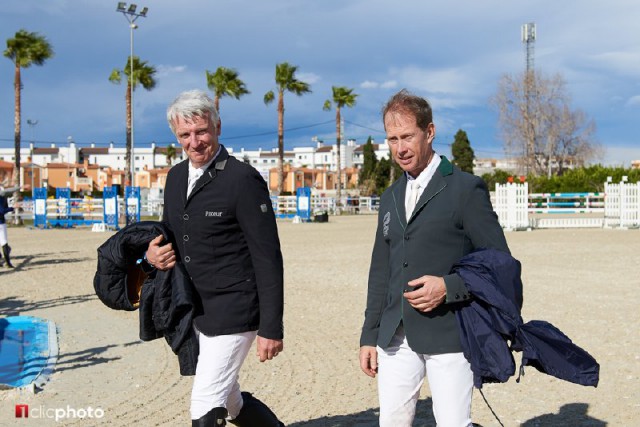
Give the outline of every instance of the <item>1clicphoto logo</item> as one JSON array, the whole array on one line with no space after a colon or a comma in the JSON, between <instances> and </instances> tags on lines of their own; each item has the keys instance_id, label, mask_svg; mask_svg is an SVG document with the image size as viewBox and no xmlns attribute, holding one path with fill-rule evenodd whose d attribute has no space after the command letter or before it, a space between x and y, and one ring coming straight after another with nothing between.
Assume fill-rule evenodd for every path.
<instances>
[{"instance_id":1,"label":"1clicphoto logo","mask_svg":"<svg viewBox=\"0 0 640 427\"><path fill-rule=\"evenodd\" d=\"M94 408L90 406L86 408L74 408L69 405L65 407L53 408L48 408L43 405L30 408L28 404L15 404L15 418L55 419L56 422L66 419L78 419L92 418L99 419L104 417L104 410L101 408Z\"/></svg>"},{"instance_id":2,"label":"1clicphoto logo","mask_svg":"<svg viewBox=\"0 0 640 427\"><path fill-rule=\"evenodd\" d=\"M28 418L29 416L29 406L25 404L16 404L15 407L15 417L18 418Z\"/></svg>"}]
</instances>

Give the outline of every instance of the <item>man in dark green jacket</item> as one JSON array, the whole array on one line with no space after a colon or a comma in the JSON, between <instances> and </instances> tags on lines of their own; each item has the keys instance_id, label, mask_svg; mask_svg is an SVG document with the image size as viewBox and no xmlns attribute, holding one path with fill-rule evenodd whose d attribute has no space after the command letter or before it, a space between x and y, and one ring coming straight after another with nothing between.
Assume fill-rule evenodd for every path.
<instances>
[{"instance_id":1,"label":"man in dark green jacket","mask_svg":"<svg viewBox=\"0 0 640 427\"><path fill-rule=\"evenodd\" d=\"M482 180L453 166L446 157L436 155L432 146L435 134L431 108L426 100L403 90L392 97L383 109L383 120L393 160L406 172L382 194L378 223L369 276L367 304L360 343L360 364L363 371L371 377L378 376L381 426L410 427L414 418L416 405L424 378L428 377L433 403L433 411L438 426L470 426L473 377L469 364L462 353L458 325L454 311L458 305L468 300L470 296L459 276L450 272L453 265L461 258L477 248L493 248L509 252L505 237L492 208L487 189Z\"/></svg>"}]
</instances>

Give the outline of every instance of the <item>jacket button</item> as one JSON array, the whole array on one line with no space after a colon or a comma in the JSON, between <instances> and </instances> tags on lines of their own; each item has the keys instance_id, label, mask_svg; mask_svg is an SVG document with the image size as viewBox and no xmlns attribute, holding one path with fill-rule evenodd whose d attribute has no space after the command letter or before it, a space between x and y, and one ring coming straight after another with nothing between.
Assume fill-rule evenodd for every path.
<instances>
[{"instance_id":1,"label":"jacket button","mask_svg":"<svg viewBox=\"0 0 640 427\"><path fill-rule=\"evenodd\" d=\"M410 237L407 235L403 238L406 240L409 240Z\"/></svg>"},{"instance_id":2,"label":"jacket button","mask_svg":"<svg viewBox=\"0 0 640 427\"><path fill-rule=\"evenodd\" d=\"M184 261L186 262L184 263L188 263L190 262L190 258L189 256L185 256Z\"/></svg>"},{"instance_id":3,"label":"jacket button","mask_svg":"<svg viewBox=\"0 0 640 427\"><path fill-rule=\"evenodd\" d=\"M183 220L185 220L185 221L189 219L189 215L188 214L184 214L183 216Z\"/></svg>"},{"instance_id":4,"label":"jacket button","mask_svg":"<svg viewBox=\"0 0 640 427\"><path fill-rule=\"evenodd\" d=\"M403 267L406 267L404 268L408 267L408 263L406 262L405 262L403 263Z\"/></svg>"},{"instance_id":5,"label":"jacket button","mask_svg":"<svg viewBox=\"0 0 640 427\"><path fill-rule=\"evenodd\" d=\"M458 300L460 299L460 295L458 294L456 294L455 299Z\"/></svg>"},{"instance_id":6,"label":"jacket button","mask_svg":"<svg viewBox=\"0 0 640 427\"><path fill-rule=\"evenodd\" d=\"M184 235L183 237L183 241L185 241L185 242L189 240L189 236L188 235Z\"/></svg>"}]
</instances>

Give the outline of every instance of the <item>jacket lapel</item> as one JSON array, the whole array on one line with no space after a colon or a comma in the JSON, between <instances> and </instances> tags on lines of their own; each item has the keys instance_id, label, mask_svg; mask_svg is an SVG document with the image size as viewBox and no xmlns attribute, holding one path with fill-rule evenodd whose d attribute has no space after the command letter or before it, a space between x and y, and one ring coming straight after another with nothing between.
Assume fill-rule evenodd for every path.
<instances>
[{"instance_id":1,"label":"jacket lapel","mask_svg":"<svg viewBox=\"0 0 640 427\"><path fill-rule=\"evenodd\" d=\"M417 202L414 213L409 220L410 223L418 213L419 214L426 204L441 192L447 185L446 178L444 177L453 173L453 167L452 165L445 156L441 156L441 162L433 176Z\"/></svg>"},{"instance_id":2,"label":"jacket lapel","mask_svg":"<svg viewBox=\"0 0 640 427\"><path fill-rule=\"evenodd\" d=\"M404 172L401 178L402 181L398 183L392 191L393 198L396 212L399 221L403 228L406 228L407 221L406 219L406 215L405 198L407 185L408 181Z\"/></svg>"},{"instance_id":3,"label":"jacket lapel","mask_svg":"<svg viewBox=\"0 0 640 427\"><path fill-rule=\"evenodd\" d=\"M187 198L186 196L187 192L188 180L188 164L189 160L187 159L174 167L178 169L177 176L177 185L178 195L183 204L186 205Z\"/></svg>"}]
</instances>

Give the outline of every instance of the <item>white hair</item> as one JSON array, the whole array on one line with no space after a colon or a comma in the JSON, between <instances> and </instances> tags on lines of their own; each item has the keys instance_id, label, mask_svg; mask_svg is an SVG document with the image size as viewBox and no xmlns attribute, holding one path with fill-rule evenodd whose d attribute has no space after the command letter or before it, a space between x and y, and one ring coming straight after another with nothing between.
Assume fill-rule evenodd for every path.
<instances>
[{"instance_id":1,"label":"white hair","mask_svg":"<svg viewBox=\"0 0 640 427\"><path fill-rule=\"evenodd\" d=\"M172 131L175 135L175 124L178 118L192 120L194 116L201 117L208 116L213 124L214 129L218 127L219 115L215 107L213 100L202 90L190 90L180 93L169 106L167 110L167 120Z\"/></svg>"}]
</instances>

